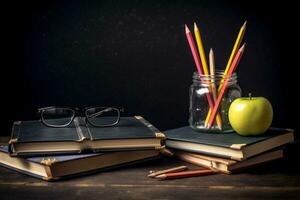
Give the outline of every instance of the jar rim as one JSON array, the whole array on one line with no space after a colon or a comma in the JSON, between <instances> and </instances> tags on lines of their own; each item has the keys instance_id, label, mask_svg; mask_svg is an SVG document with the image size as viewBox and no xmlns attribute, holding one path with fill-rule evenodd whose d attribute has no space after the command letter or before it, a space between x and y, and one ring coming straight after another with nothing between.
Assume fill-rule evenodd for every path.
<instances>
[{"instance_id":1,"label":"jar rim","mask_svg":"<svg viewBox=\"0 0 300 200\"><path fill-rule=\"evenodd\" d=\"M235 71L232 75L228 76L230 75L224 75L224 71L222 70L216 70L215 74L213 75L209 75L211 74L207 75L203 74L199 76L199 74L196 70L193 74L193 78L199 79L202 78L223 78L221 79L230 78L237 78L237 74Z\"/></svg>"},{"instance_id":2,"label":"jar rim","mask_svg":"<svg viewBox=\"0 0 300 200\"><path fill-rule=\"evenodd\" d=\"M203 74L199 76L198 72L196 70L193 74L193 82L198 83L204 84L205 85L209 85L213 83L217 84L226 80L227 80L230 85L233 84L237 83L237 73L235 72L231 75L230 76L226 75L224 75L224 71L222 70L216 70L215 75L205 75Z\"/></svg>"}]
</instances>

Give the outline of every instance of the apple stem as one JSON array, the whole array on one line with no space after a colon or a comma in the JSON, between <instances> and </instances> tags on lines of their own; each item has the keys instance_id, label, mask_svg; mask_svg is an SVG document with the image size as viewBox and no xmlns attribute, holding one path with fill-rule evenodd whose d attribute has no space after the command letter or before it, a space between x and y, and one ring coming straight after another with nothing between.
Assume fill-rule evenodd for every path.
<instances>
[{"instance_id":1,"label":"apple stem","mask_svg":"<svg viewBox=\"0 0 300 200\"><path fill-rule=\"evenodd\" d=\"M252 94L251 93L248 94L249 96L250 101L252 98Z\"/></svg>"}]
</instances>

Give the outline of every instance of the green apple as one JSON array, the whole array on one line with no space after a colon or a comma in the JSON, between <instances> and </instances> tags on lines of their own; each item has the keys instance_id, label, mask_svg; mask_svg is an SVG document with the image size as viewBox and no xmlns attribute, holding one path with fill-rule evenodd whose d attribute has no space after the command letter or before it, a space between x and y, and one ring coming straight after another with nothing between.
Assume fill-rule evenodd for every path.
<instances>
[{"instance_id":1,"label":"green apple","mask_svg":"<svg viewBox=\"0 0 300 200\"><path fill-rule=\"evenodd\" d=\"M251 97L251 94L249 94L249 97L238 98L232 102L230 106L228 116L229 114L229 120L232 127L237 133L244 136L251 135L259 135L264 133L270 126L272 122L273 116L273 111L271 103L267 99L263 97Z\"/></svg>"}]
</instances>

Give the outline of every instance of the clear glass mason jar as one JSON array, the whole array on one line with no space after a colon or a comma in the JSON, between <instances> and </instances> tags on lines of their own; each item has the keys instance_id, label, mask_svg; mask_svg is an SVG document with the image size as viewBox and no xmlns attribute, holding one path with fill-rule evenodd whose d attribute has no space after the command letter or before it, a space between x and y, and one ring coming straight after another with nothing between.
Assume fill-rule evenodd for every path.
<instances>
[{"instance_id":1,"label":"clear glass mason jar","mask_svg":"<svg viewBox=\"0 0 300 200\"><path fill-rule=\"evenodd\" d=\"M242 93L241 89L237 83L237 74L235 73L230 76L224 76L224 71L216 71L215 75L203 75L199 76L197 72L194 72L193 77L193 82L190 88L190 93L189 116L189 123L190 127L198 131L205 132L229 132L233 130L229 122L228 113L229 107L232 102L237 98L241 97ZM211 96L214 101L217 97L217 93L219 86L227 79L228 81L227 88L219 106L218 113L221 119L219 124L216 123L217 119L209 130L207 127L208 118L207 116L210 109L209 104L207 98L207 94L211 95ZM215 93L212 91L216 91Z\"/></svg>"}]
</instances>

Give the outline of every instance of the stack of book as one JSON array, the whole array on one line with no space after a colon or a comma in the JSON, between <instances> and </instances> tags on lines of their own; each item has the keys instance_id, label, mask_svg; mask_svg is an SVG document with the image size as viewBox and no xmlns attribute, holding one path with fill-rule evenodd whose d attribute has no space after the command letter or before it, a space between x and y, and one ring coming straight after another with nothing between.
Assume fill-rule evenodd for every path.
<instances>
[{"instance_id":1,"label":"stack of book","mask_svg":"<svg viewBox=\"0 0 300 200\"><path fill-rule=\"evenodd\" d=\"M178 158L184 161L197 165L227 173L231 173L239 171L246 168L268 162L273 160L283 158L283 147L294 140L293 130L287 129L270 128L267 132L262 135L249 137L241 136L233 132L231 133L204 133L198 132L187 126L171 130L165 132L166 138L166 146L173 151Z\"/></svg>"},{"instance_id":2,"label":"stack of book","mask_svg":"<svg viewBox=\"0 0 300 200\"><path fill-rule=\"evenodd\" d=\"M137 116L133 117L121 117L119 124L111 127L94 127L84 123L77 123L84 120L80 117L67 127L59 128L47 127L39 121L23 121L15 122L13 126L12 136L8 145L0 147L0 165L14 170L23 173L49 181L96 171L143 161L160 157L161 152L164 148L163 143L165 136L151 124L142 117Z\"/></svg>"}]
</instances>

